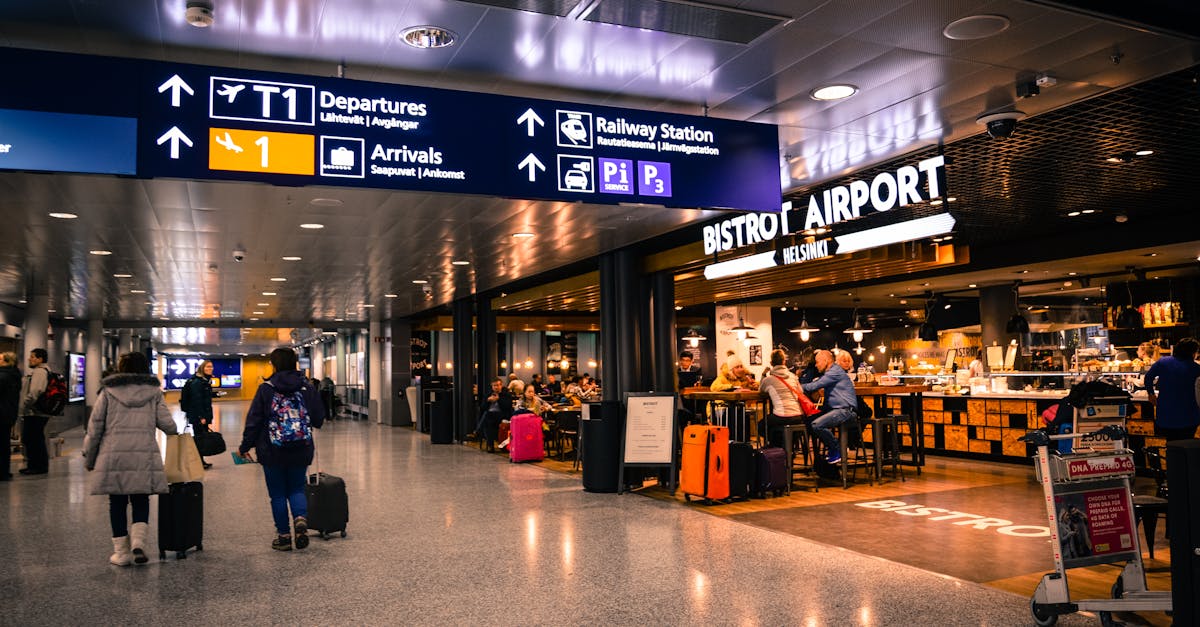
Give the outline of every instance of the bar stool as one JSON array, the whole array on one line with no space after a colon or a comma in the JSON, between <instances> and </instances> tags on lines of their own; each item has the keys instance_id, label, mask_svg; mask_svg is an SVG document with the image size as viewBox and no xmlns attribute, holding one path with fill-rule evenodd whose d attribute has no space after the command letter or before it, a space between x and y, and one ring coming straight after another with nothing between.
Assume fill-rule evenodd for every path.
<instances>
[{"instance_id":1,"label":"bar stool","mask_svg":"<svg viewBox=\"0 0 1200 627\"><path fill-rule=\"evenodd\" d=\"M898 418L908 418L903 414L890 414L882 417L875 417L870 419L872 434L876 477L881 479L884 463L891 464L893 478L898 474L902 482L907 481L899 462L899 445Z\"/></svg>"},{"instance_id":2,"label":"bar stool","mask_svg":"<svg viewBox=\"0 0 1200 627\"><path fill-rule=\"evenodd\" d=\"M793 446L796 436L800 436L801 445L801 452L803 463L802 468L807 468L811 471L809 439L809 432L806 424L784 424L768 428L769 435L779 434L782 440L783 446L788 463L787 473L788 481L785 492L790 495L795 471ZM814 491L819 493L819 480L815 480L814 485Z\"/></svg>"}]
</instances>

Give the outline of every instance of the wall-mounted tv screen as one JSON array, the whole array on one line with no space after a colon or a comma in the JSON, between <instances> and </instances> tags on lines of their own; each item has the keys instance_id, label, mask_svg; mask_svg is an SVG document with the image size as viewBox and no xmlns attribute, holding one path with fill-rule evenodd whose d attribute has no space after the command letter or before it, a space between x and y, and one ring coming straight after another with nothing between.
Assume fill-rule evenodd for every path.
<instances>
[{"instance_id":1,"label":"wall-mounted tv screen","mask_svg":"<svg viewBox=\"0 0 1200 627\"><path fill-rule=\"evenodd\" d=\"M83 401L85 397L86 367L86 359L85 355L76 353L68 353L67 358L68 374L67 379L69 402L74 402Z\"/></svg>"},{"instance_id":2,"label":"wall-mounted tv screen","mask_svg":"<svg viewBox=\"0 0 1200 627\"><path fill-rule=\"evenodd\" d=\"M241 388L242 362L241 358L226 358L195 356L165 355L164 389L169 390L177 390L182 389L186 382L197 370L204 361L211 361L213 365L212 388Z\"/></svg>"}]
</instances>

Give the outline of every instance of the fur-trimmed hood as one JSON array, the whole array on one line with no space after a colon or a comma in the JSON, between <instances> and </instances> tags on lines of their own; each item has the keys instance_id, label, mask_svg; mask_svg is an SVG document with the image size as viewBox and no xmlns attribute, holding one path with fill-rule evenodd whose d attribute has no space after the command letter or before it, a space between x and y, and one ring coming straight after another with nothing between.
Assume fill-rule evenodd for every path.
<instances>
[{"instance_id":1,"label":"fur-trimmed hood","mask_svg":"<svg viewBox=\"0 0 1200 627\"><path fill-rule=\"evenodd\" d=\"M138 407L143 406L153 401L161 395L161 383L155 376L148 374L124 373L117 373L104 378L101 383L115 401L128 407Z\"/></svg>"}]
</instances>

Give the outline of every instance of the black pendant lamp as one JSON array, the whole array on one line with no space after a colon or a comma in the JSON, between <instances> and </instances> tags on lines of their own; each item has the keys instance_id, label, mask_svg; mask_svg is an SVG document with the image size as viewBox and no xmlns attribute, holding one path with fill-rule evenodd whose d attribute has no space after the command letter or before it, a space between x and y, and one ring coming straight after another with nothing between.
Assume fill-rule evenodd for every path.
<instances>
[{"instance_id":1,"label":"black pendant lamp","mask_svg":"<svg viewBox=\"0 0 1200 627\"><path fill-rule=\"evenodd\" d=\"M938 328L932 323L933 307L936 299L927 298L925 308L925 321L919 326L918 333L918 338L923 341L935 342L938 341Z\"/></svg>"},{"instance_id":2,"label":"black pendant lamp","mask_svg":"<svg viewBox=\"0 0 1200 627\"><path fill-rule=\"evenodd\" d=\"M1006 324L1006 332L1012 334L1026 334L1030 332L1030 327L1027 319L1020 313L1019 296L1019 292L1020 280L1013 284L1014 304L1015 310L1013 315Z\"/></svg>"}]
</instances>

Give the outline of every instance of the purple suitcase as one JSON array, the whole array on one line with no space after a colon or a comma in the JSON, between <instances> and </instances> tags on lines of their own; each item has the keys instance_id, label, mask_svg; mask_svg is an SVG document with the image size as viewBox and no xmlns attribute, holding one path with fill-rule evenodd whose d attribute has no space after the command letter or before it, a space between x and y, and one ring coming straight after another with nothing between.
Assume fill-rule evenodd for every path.
<instances>
[{"instance_id":1,"label":"purple suitcase","mask_svg":"<svg viewBox=\"0 0 1200 627\"><path fill-rule=\"evenodd\" d=\"M512 415L510 422L510 441L508 447L511 462L540 461L544 458L543 420L538 416L530 413Z\"/></svg>"},{"instance_id":2,"label":"purple suitcase","mask_svg":"<svg viewBox=\"0 0 1200 627\"><path fill-rule=\"evenodd\" d=\"M768 491L773 492L775 496L779 496L786 490L788 481L786 452L781 447L768 447L755 451L755 476L756 480L755 491L759 497L765 498Z\"/></svg>"}]
</instances>

